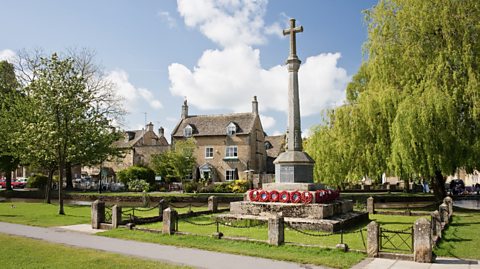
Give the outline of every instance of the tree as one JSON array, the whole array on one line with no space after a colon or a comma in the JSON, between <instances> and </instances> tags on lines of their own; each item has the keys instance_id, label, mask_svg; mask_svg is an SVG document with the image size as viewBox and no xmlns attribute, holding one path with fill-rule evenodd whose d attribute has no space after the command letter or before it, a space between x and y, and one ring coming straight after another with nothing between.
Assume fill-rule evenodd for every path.
<instances>
[{"instance_id":1,"label":"tree","mask_svg":"<svg viewBox=\"0 0 480 269\"><path fill-rule=\"evenodd\" d=\"M158 176L159 175L168 183L178 181L182 181L186 179L193 174L194 168L196 164L196 160L194 156L194 152L196 147L195 141L192 139L185 140L180 140L175 142L173 149L170 150L161 154L155 155L152 158L151 166Z\"/></svg>"},{"instance_id":2,"label":"tree","mask_svg":"<svg viewBox=\"0 0 480 269\"><path fill-rule=\"evenodd\" d=\"M32 163L44 165L54 163L58 164L59 180L59 214L64 214L63 201L63 182L66 163L98 164L117 150L112 146L112 142L118 139L120 133L112 132L110 125L110 109L99 96L104 94L87 86L88 80L76 66L73 58L67 57L63 59L54 53L51 57L41 57L33 72L33 79L24 89L25 100L17 100L16 105L16 111L22 120L20 123L22 132L16 132L17 153L22 160L28 160Z\"/></svg>"},{"instance_id":3,"label":"tree","mask_svg":"<svg viewBox=\"0 0 480 269\"><path fill-rule=\"evenodd\" d=\"M71 48L58 57L61 59L70 59L72 67L83 80L85 90L90 96L90 105L98 116L109 121L103 124L113 123L118 124L122 124L125 111L120 104L121 100L115 93L113 89L114 83L107 79L102 67L95 62L95 52L88 49L83 49ZM66 188L69 189L73 188L71 166L76 165L95 165L100 164L108 158L121 155L121 152L110 144L122 137L120 132L113 132L108 135L103 134L97 135L91 130L84 130L75 130L81 132L76 135L85 136L78 140L79 147L84 149L84 154L77 154L75 158L67 161L65 170L66 178ZM42 59L48 58L40 48L32 51L23 50L19 52L15 65L20 82L25 86L29 85L39 78L39 70L43 67ZM34 159L42 162L38 166L47 168L51 166L52 162L48 157L44 156ZM96 131L98 126L92 126ZM30 115L25 117L28 118L33 117ZM109 132L111 130L102 130ZM50 177L49 182L53 179Z\"/></svg>"},{"instance_id":4,"label":"tree","mask_svg":"<svg viewBox=\"0 0 480 269\"><path fill-rule=\"evenodd\" d=\"M2 142L0 145L0 171L5 173L6 179L6 189L11 190L12 171L17 168L19 161L12 153L13 148L11 142L13 138L10 131L15 126L13 117L11 111L11 105L13 98L19 93L17 92L19 85L15 75L14 66L6 61L0 61L0 129L2 132Z\"/></svg>"},{"instance_id":5,"label":"tree","mask_svg":"<svg viewBox=\"0 0 480 269\"><path fill-rule=\"evenodd\" d=\"M366 12L368 27L368 39L365 46L366 60L349 86L346 104L332 112L328 124L323 126L327 131L317 131L314 136L324 146L333 143L339 147L331 147L335 152L330 159L320 153L329 166L337 167L344 178L353 173L357 177L364 175L377 175L387 170L405 179L415 175L430 180L437 198L445 196L444 175L452 173L458 168L463 167L469 171L479 167L480 130L479 125L479 86L480 29L477 24L480 19L480 7L475 0L457 1L446 1L439 5L437 1L395 0L382 0L372 9ZM351 148L350 155L340 154ZM319 167L324 174L329 170ZM344 167L350 167L347 173ZM319 150L309 149L314 152Z\"/></svg>"}]
</instances>

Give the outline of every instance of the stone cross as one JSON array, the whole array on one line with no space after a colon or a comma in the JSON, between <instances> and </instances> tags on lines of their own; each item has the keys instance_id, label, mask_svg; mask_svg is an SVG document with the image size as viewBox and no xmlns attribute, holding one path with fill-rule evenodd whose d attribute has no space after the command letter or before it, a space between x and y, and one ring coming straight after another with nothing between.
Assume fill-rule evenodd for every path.
<instances>
[{"instance_id":1,"label":"stone cross","mask_svg":"<svg viewBox=\"0 0 480 269\"><path fill-rule=\"evenodd\" d=\"M290 28L288 29L284 29L283 31L283 35L290 35L290 54L289 59L290 57L294 58L298 58L296 54L296 33L304 32L303 31L303 26L295 27L295 22L296 20L292 18L291 20L290 18Z\"/></svg>"},{"instance_id":2,"label":"stone cross","mask_svg":"<svg viewBox=\"0 0 480 269\"><path fill-rule=\"evenodd\" d=\"M290 35L290 53L287 62L289 74L289 84L288 93L289 103L288 118L287 151L303 151L301 134L300 111L299 99L298 72L301 63L296 54L296 33L303 32L303 26L295 27L295 19L291 18L290 21L290 28L283 30L283 35Z\"/></svg>"}]
</instances>

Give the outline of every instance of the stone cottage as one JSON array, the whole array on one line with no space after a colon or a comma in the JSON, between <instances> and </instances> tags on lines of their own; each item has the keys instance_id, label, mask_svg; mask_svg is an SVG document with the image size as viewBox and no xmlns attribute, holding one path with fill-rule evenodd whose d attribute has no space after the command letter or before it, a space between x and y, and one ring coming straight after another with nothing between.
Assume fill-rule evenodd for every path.
<instances>
[{"instance_id":1,"label":"stone cottage","mask_svg":"<svg viewBox=\"0 0 480 269\"><path fill-rule=\"evenodd\" d=\"M266 162L265 135L258 112L258 103L255 96L252 102L252 111L248 113L238 113L214 115L189 115L187 102L185 99L182 109L181 119L172 132L172 147L176 141L190 138L194 139L197 147L195 152L195 156L197 161L197 167L194 177L201 178L207 178L215 182L231 181L237 179L247 179L249 173L266 173Z\"/></svg>"},{"instance_id":2,"label":"stone cottage","mask_svg":"<svg viewBox=\"0 0 480 269\"><path fill-rule=\"evenodd\" d=\"M158 130L158 136L154 131L154 125L150 123L145 126L147 127L141 130L125 131L123 136L119 141L114 142L114 146L122 150L122 157L117 157L103 163L103 167L110 169L115 172L125 169L134 165L148 165L150 162L153 155L162 153L169 150L170 146L164 135L164 130L161 126ZM81 171L91 175L95 175L99 173L99 167L84 167Z\"/></svg>"}]
</instances>

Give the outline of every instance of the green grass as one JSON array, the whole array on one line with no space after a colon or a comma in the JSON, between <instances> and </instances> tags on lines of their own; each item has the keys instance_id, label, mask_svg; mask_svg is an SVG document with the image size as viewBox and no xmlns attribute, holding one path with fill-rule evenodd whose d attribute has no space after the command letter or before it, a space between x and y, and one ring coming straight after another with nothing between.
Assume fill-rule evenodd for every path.
<instances>
[{"instance_id":1,"label":"green grass","mask_svg":"<svg viewBox=\"0 0 480 269\"><path fill-rule=\"evenodd\" d=\"M479 211L456 208L454 210L453 221L444 232L443 238L440 242L439 246L434 249L435 254L438 256L445 256L461 258L475 259L480 260L480 253L478 248L480 241L480 213Z\"/></svg>"},{"instance_id":2,"label":"green grass","mask_svg":"<svg viewBox=\"0 0 480 269\"><path fill-rule=\"evenodd\" d=\"M134 268L159 268L172 269L189 268L187 267L174 265L124 256L117 254L112 254L100 251L87 249L77 248L26 238L0 234L0 253L2 253L2 263L1 268L26 268L46 268L53 269L57 268L61 269L65 268L88 269L94 268L111 269L123 268L127 269Z\"/></svg>"},{"instance_id":3,"label":"green grass","mask_svg":"<svg viewBox=\"0 0 480 269\"><path fill-rule=\"evenodd\" d=\"M268 258L278 260L282 260L300 263L321 265L338 268L349 268L364 259L366 254L355 252L344 252L337 250L315 248L286 245L277 247L262 243L224 240L207 237L183 235L177 235L173 236L137 231L132 231L124 229L117 229L101 233L99 235L110 237L119 238L177 246L194 248L244 255Z\"/></svg>"},{"instance_id":4,"label":"green grass","mask_svg":"<svg viewBox=\"0 0 480 269\"><path fill-rule=\"evenodd\" d=\"M86 223L90 223L90 206L81 206L65 205L64 207L65 215L58 215L58 205L56 204L35 203L15 202L0 202L0 221L14 223L36 226L48 227L55 226L62 226Z\"/></svg>"},{"instance_id":5,"label":"green grass","mask_svg":"<svg viewBox=\"0 0 480 269\"><path fill-rule=\"evenodd\" d=\"M148 192L149 197L193 197L208 198L209 196L226 197L243 197L243 193L190 193L168 192ZM140 197L144 195L142 192L102 192L100 195L98 192L68 191L67 194L74 195L98 196L111 196L115 197L122 196L131 196Z\"/></svg>"},{"instance_id":6,"label":"green grass","mask_svg":"<svg viewBox=\"0 0 480 269\"><path fill-rule=\"evenodd\" d=\"M153 208L135 207L135 212L131 211L131 207L123 207L122 210L125 214L133 214L137 217L151 217L158 216L159 212L158 213L158 208ZM187 207L179 208L173 208L180 214L185 214L189 212L190 209L192 212L207 211L209 210L207 206L196 207L192 206L191 208ZM226 207L224 207L220 207L217 209L222 209Z\"/></svg>"},{"instance_id":7,"label":"green grass","mask_svg":"<svg viewBox=\"0 0 480 269\"><path fill-rule=\"evenodd\" d=\"M330 233L315 231L305 231L316 236L303 234L290 228L285 227L285 241L288 243L312 245L323 247L328 247L332 248L341 242L341 234L330 235ZM228 223L229 225L244 226L254 226L250 228L234 228L219 224L219 231L229 237L238 237L250 239L267 241L268 237L268 233L267 224L263 225L257 226L258 222L241 221L237 222ZM370 215L371 220L377 221L383 228L391 230L403 230L412 226L415 220L419 218L418 216L403 216L381 215ZM350 249L365 251L366 230L361 233L358 230L364 228L367 223L363 223L345 231L343 237L343 242L349 245ZM178 229L181 231L204 236L209 236L216 232L216 225L201 226L189 223L179 219ZM204 215L188 219L188 221L199 224L208 224L214 220L214 215ZM161 222L138 226L153 229L161 230L162 226Z\"/></svg>"}]
</instances>

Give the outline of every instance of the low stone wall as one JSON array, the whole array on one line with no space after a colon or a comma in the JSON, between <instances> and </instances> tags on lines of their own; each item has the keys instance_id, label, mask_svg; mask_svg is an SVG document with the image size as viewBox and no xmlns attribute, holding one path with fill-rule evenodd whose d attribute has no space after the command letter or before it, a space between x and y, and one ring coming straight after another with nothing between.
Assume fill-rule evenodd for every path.
<instances>
[{"instance_id":1,"label":"low stone wall","mask_svg":"<svg viewBox=\"0 0 480 269\"><path fill-rule=\"evenodd\" d=\"M430 218L428 219L424 217L416 220L413 227L413 254L412 259L417 262L424 263L430 263L434 261L433 249L442 237L443 230L447 227L451 220L453 213L453 201L450 197L446 197L443 202L439 207L439 210L432 211ZM367 255L370 257L380 257L380 243L379 225L375 222L371 222L368 226ZM370 211L374 211L373 204L373 199L371 199L368 207Z\"/></svg>"}]
</instances>

